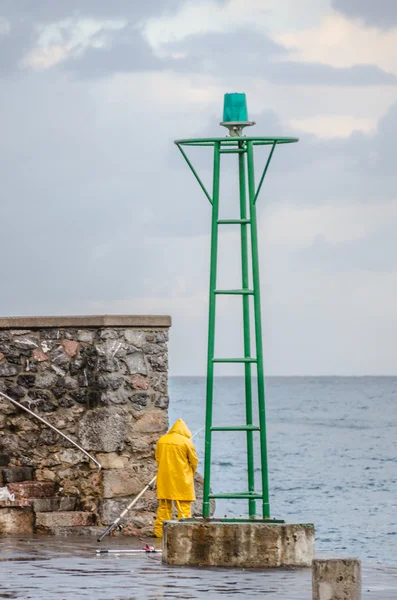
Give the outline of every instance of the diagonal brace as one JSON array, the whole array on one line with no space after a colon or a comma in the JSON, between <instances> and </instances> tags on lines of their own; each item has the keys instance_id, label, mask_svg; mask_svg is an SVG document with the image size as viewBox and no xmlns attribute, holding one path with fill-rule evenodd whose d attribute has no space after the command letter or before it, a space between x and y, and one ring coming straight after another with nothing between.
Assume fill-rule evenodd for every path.
<instances>
[{"instance_id":1,"label":"diagonal brace","mask_svg":"<svg viewBox=\"0 0 397 600\"><path fill-rule=\"evenodd\" d=\"M269 154L261 179L259 183L258 188L255 194L254 201L254 205L256 202L259 194L265 177L274 151L277 143L277 141L274 141L273 145L272 143L272 148Z\"/></svg>"},{"instance_id":2,"label":"diagonal brace","mask_svg":"<svg viewBox=\"0 0 397 600\"><path fill-rule=\"evenodd\" d=\"M201 180L189 159L186 154L182 148L179 144L176 144L178 147L188 165L199 184L204 193L211 204L213 204L213 202L210 196Z\"/></svg>"}]
</instances>

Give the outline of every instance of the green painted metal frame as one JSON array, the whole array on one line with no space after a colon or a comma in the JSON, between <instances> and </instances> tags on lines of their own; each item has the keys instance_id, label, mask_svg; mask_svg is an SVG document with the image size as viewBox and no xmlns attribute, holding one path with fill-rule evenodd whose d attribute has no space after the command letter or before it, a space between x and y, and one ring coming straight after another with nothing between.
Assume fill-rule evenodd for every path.
<instances>
[{"instance_id":1,"label":"green painted metal frame","mask_svg":"<svg viewBox=\"0 0 397 600\"><path fill-rule=\"evenodd\" d=\"M208 335L205 441L203 506L203 518L208 519L210 515L210 499L216 498L248 499L248 512L250 520L255 519L256 513L256 500L262 500L262 518L268 522L284 522L270 519L265 402L259 267L256 203L277 144L296 143L298 138L272 137L228 137L176 140L175 142L212 207ZM248 488L246 492L211 493L211 467L212 433L218 431L245 431L247 450L247 482ZM241 426L212 426L213 406L214 365L218 363L244 363L245 380L246 424ZM216 297L222 294L242 296L244 357L234 358L214 358L215 343ZM240 225L242 289L220 290L216 289L218 246L218 225ZM240 214L238 219L219 219L220 179L221 155L233 153L238 155ZM210 146L214 147L212 197L207 191L182 146ZM259 145L270 145L271 149L257 188L255 184L254 147ZM261 477L262 493L255 493L254 432L259 432L260 440ZM251 364L257 364L257 383L259 426L253 424L252 384ZM256 357L251 356L250 296L253 296ZM250 290L249 251L251 251L252 273L252 286Z\"/></svg>"}]
</instances>

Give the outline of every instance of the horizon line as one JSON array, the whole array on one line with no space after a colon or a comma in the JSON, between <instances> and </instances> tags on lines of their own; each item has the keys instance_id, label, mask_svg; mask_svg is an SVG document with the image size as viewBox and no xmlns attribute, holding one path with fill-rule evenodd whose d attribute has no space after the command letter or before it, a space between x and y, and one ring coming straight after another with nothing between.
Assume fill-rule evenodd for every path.
<instances>
[{"instance_id":1,"label":"horizon line","mask_svg":"<svg viewBox=\"0 0 397 600\"><path fill-rule=\"evenodd\" d=\"M277 374L265 375L265 379L273 377L274 378L324 378L328 377L337 378L364 378L383 377L387 378L396 377L397 379L397 373L395 374L327 374L308 374L304 375L298 374ZM169 374L169 377L186 377L191 378L195 377L206 378L206 374ZM244 378L244 375L214 375L214 378L218 377L229 378ZM253 379L257 376L252 375Z\"/></svg>"}]
</instances>

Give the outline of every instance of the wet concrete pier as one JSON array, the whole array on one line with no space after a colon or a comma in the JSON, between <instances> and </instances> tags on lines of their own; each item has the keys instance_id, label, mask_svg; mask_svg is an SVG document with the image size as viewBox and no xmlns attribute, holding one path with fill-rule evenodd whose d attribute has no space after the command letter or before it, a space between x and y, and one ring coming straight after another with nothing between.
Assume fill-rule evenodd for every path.
<instances>
[{"instance_id":1,"label":"wet concrete pier","mask_svg":"<svg viewBox=\"0 0 397 600\"><path fill-rule=\"evenodd\" d=\"M105 540L100 545L92 538L64 538L33 536L11 536L0 539L0 597L21 600L71 600L76 598L93 600L182 599L224 600L235 596L249 598L265 598L269 600L311 600L311 569L283 569L260 571L237 569L169 567L161 563L161 554L105 555L96 556L96 548L141 548L143 543L136 539L115 538ZM397 567L370 565L363 563L363 600L395 600L397 596Z\"/></svg>"}]
</instances>

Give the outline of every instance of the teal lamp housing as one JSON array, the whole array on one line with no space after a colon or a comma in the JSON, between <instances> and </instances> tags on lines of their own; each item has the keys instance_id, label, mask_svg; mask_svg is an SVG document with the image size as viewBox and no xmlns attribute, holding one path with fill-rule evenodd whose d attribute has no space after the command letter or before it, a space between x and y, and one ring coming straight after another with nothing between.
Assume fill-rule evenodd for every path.
<instances>
[{"instance_id":1,"label":"teal lamp housing","mask_svg":"<svg viewBox=\"0 0 397 600\"><path fill-rule=\"evenodd\" d=\"M219 123L229 129L230 137L242 137L242 132L244 127L255 125L255 122L249 121L248 118L248 114L246 96L244 93L226 93L224 96L223 122Z\"/></svg>"}]
</instances>

